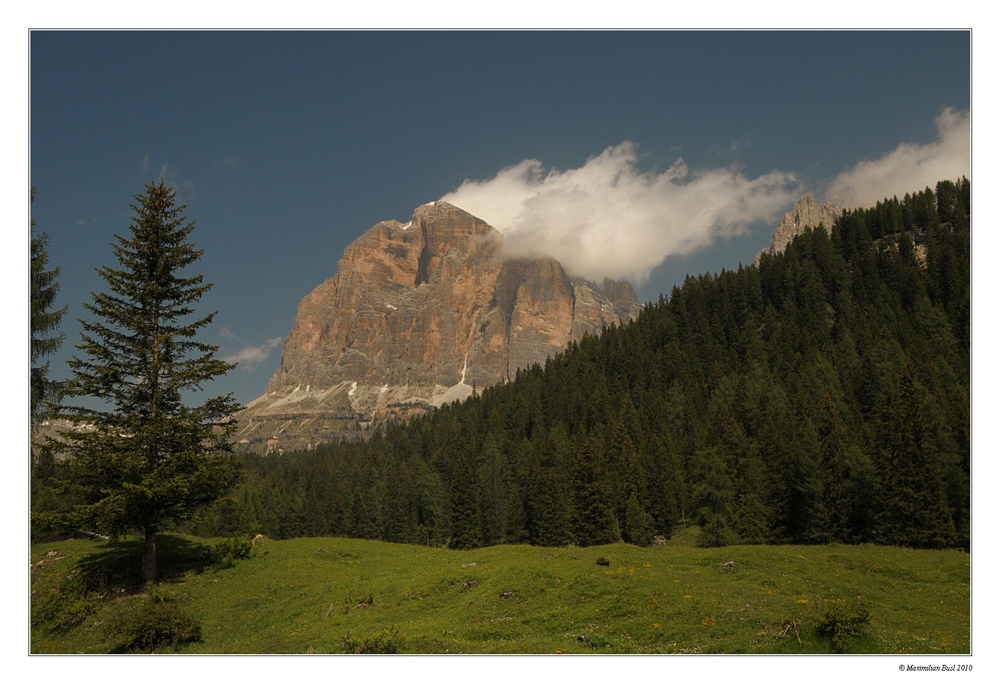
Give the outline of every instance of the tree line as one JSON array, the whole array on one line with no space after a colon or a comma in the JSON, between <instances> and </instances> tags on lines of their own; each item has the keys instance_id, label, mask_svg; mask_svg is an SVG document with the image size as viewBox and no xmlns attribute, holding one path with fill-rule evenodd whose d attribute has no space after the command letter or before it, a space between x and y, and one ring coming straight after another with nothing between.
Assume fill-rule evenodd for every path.
<instances>
[{"instance_id":1,"label":"tree line","mask_svg":"<svg viewBox=\"0 0 1000 684\"><path fill-rule=\"evenodd\" d=\"M778 255L762 255L760 264L692 277L645 308L635 322L582 339L545 363L520 372L514 382L491 387L463 403L446 406L406 424L384 424L371 440L279 455L244 457L244 478L230 496L203 510L182 529L211 536L252 529L273 537L335 535L464 548L504 543L593 545L621 541L644 545L682 525L698 524L703 545L786 543L869 542L925 548L970 547L970 183L966 178L841 214L833 226L808 229Z\"/></svg>"}]
</instances>

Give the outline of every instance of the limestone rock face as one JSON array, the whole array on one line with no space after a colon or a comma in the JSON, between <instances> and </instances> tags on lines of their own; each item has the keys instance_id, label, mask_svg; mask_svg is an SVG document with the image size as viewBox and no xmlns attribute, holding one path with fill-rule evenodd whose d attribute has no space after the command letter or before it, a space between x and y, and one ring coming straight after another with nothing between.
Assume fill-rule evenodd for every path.
<instances>
[{"instance_id":1,"label":"limestone rock face","mask_svg":"<svg viewBox=\"0 0 1000 684\"><path fill-rule=\"evenodd\" d=\"M826 229L830 230L835 220L840 217L843 209L829 202L821 205L817 202L812 194L807 194L798 201L792 211L785 214L779 223L768 247L760 252L754 262L759 264L760 254L767 253L773 255L783 251L796 235L802 234L806 227L816 228L822 223Z\"/></svg>"},{"instance_id":2,"label":"limestone rock face","mask_svg":"<svg viewBox=\"0 0 1000 684\"><path fill-rule=\"evenodd\" d=\"M240 434L246 444L257 442L272 448L302 448L341 437L330 433L355 431L378 417L401 417L468 396L474 390L514 378L516 372L563 350L568 342L635 319L642 308L630 284L606 279L603 290L591 282L570 277L555 259L509 260L501 259L502 236L485 222L444 201L420 206L406 225L393 220L378 223L347 247L335 274L303 299L283 351L282 362L264 394L245 409Z\"/></svg>"}]
</instances>

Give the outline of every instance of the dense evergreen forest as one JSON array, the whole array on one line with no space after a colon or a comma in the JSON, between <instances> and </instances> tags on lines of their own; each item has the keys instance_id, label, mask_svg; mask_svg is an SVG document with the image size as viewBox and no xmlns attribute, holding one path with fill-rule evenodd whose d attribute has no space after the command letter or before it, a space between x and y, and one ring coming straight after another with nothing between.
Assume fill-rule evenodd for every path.
<instances>
[{"instance_id":1,"label":"dense evergreen forest","mask_svg":"<svg viewBox=\"0 0 1000 684\"><path fill-rule=\"evenodd\" d=\"M405 425L388 425L369 441L326 446L307 452L244 457L244 479L229 499L203 512L185 531L217 536L254 529L274 538L332 535L464 548L505 543L597 545L621 540L643 546L685 524L699 524L703 545L786 543L866 542L924 548L970 547L970 181L963 179L843 214L832 227L807 230L777 256L762 255L759 265L692 277L646 308L635 322L571 344L565 352L461 403L446 406Z\"/></svg>"}]
</instances>

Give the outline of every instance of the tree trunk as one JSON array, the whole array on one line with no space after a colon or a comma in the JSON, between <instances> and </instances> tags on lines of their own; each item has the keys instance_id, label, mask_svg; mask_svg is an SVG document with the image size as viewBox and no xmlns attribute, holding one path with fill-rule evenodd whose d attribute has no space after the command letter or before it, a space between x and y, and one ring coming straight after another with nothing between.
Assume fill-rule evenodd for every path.
<instances>
[{"instance_id":1,"label":"tree trunk","mask_svg":"<svg viewBox=\"0 0 1000 684\"><path fill-rule=\"evenodd\" d=\"M157 576L156 557L156 535L155 530L147 528L145 532L145 547L142 565L143 575L144 582L155 582Z\"/></svg>"}]
</instances>

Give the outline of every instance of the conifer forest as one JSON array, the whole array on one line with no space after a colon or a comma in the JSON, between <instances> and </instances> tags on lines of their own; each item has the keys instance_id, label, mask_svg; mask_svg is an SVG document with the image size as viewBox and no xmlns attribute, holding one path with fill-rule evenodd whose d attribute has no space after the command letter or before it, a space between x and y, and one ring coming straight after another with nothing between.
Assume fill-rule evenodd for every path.
<instances>
[{"instance_id":1,"label":"conifer forest","mask_svg":"<svg viewBox=\"0 0 1000 684\"><path fill-rule=\"evenodd\" d=\"M463 548L509 543L588 546L620 541L644 546L686 524L700 525L700 545L872 543L922 548L970 548L970 182L964 178L845 213L832 225L808 229L777 255L762 254L759 264L694 276L646 307L636 322L582 340L540 366L521 371L515 381L482 390L466 402L446 406L404 424L383 424L370 440L320 446L308 452L243 456L244 477L228 498L200 511L181 531L214 537L256 530L270 537L341 536ZM35 497L42 507L60 505L44 496Z\"/></svg>"}]
</instances>

